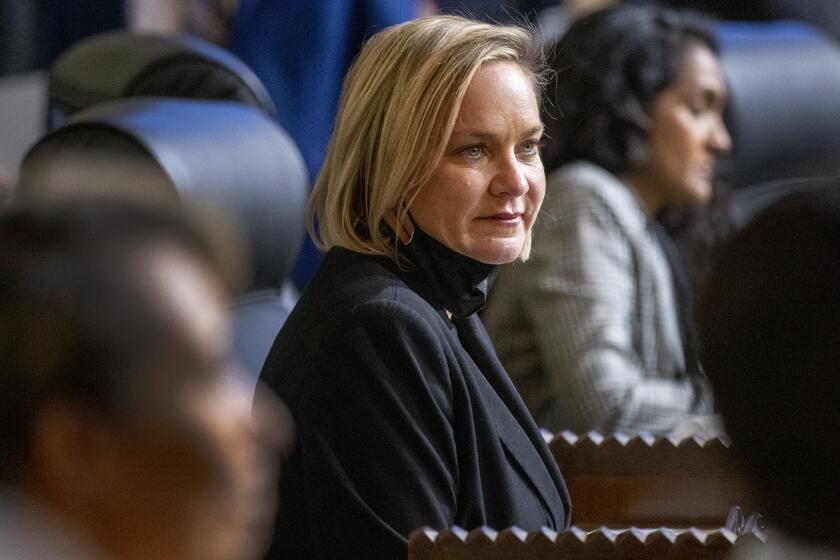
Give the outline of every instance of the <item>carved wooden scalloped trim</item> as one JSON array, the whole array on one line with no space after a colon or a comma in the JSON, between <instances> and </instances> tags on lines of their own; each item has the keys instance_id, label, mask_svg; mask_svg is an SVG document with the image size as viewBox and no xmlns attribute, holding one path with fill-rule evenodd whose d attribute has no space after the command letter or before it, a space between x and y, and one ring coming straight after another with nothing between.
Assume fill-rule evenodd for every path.
<instances>
[{"instance_id":1,"label":"carved wooden scalloped trim","mask_svg":"<svg viewBox=\"0 0 840 560\"><path fill-rule=\"evenodd\" d=\"M657 447L711 449L729 449L730 445L729 439L724 437L706 438L691 436L679 439L671 436L657 436L647 433L642 433L630 435L620 432L611 433L606 435L596 431L592 431L579 435L567 430L565 430L557 434L543 433L544 438L549 445L556 446L606 448L626 448L639 447L652 448Z\"/></svg>"},{"instance_id":2,"label":"carved wooden scalloped trim","mask_svg":"<svg viewBox=\"0 0 840 560\"><path fill-rule=\"evenodd\" d=\"M565 431L547 438L549 448L566 476L577 474L586 475L606 474L613 475L631 474L636 475L648 474L656 477L671 476L682 478L688 476L707 477L739 472L738 460L731 451L728 440L720 437L708 439L693 436L682 439L665 436L653 436L649 434L628 435L621 433L603 434L593 431L580 435Z\"/></svg>"},{"instance_id":3,"label":"carved wooden scalloped trim","mask_svg":"<svg viewBox=\"0 0 840 560\"><path fill-rule=\"evenodd\" d=\"M561 558L560 554L574 554L577 559L600 558L605 554L613 553L640 559L659 557L664 554L673 555L689 549L723 554L734 546L764 544L767 537L758 530L745 534L737 535L723 528L713 530L660 528L656 529L613 529L602 527L588 532L573 526L569 530L558 533L546 528L530 533L516 527L498 531L485 527L467 531L459 527L438 531L426 527L413 531L409 539L409 560L430 560L445 557L438 553L446 552L446 557L459 551L470 554L466 558L481 558L488 560L507 558Z\"/></svg>"}]
</instances>

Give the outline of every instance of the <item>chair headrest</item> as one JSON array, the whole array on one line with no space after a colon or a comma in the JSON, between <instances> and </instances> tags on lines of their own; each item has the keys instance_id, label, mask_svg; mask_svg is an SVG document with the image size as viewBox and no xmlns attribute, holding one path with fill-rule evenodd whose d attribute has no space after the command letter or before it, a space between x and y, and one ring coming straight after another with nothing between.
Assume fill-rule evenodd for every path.
<instances>
[{"instance_id":1,"label":"chair headrest","mask_svg":"<svg viewBox=\"0 0 840 560\"><path fill-rule=\"evenodd\" d=\"M151 96L209 99L223 99L242 102L274 116L276 109L264 85L247 65L228 51L200 39L188 36L167 36L116 31L98 34L79 42L63 53L50 69L50 84L51 122L58 125L63 117L102 102L130 97Z\"/></svg>"},{"instance_id":2,"label":"chair headrest","mask_svg":"<svg viewBox=\"0 0 840 560\"><path fill-rule=\"evenodd\" d=\"M733 140L733 153L737 186L807 175L814 175L835 172L839 169L837 155L840 151L840 104L837 99L840 88L840 47L829 37L807 24L795 22L750 23L744 22L726 22L718 24L716 33L721 45L721 59L729 86L730 100L726 117Z\"/></svg>"},{"instance_id":3,"label":"chair headrest","mask_svg":"<svg viewBox=\"0 0 840 560\"><path fill-rule=\"evenodd\" d=\"M30 149L22 164L18 195L22 199L95 191L165 200L187 198L220 207L240 226L250 246L253 264L251 290L279 287L291 270L300 247L305 229L305 209L308 190L308 176L302 157L291 139L271 118L256 110L236 102L165 99L136 99L106 103L77 114Z\"/></svg>"},{"instance_id":4,"label":"chair headrest","mask_svg":"<svg viewBox=\"0 0 840 560\"><path fill-rule=\"evenodd\" d=\"M836 179L817 177L799 177L779 180L753 185L740 189L733 194L730 209L732 225L737 229L744 227L763 210L785 196L794 193L803 193L815 190L833 188L838 183Z\"/></svg>"}]
</instances>

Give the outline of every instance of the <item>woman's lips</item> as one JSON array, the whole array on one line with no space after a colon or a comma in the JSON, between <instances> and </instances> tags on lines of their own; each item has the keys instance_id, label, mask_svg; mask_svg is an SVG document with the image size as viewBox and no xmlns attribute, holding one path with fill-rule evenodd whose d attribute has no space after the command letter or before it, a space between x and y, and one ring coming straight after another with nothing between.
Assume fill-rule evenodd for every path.
<instances>
[{"instance_id":1,"label":"woman's lips","mask_svg":"<svg viewBox=\"0 0 840 560\"><path fill-rule=\"evenodd\" d=\"M522 219L523 213L519 212L503 212L495 214L481 217L479 219L501 224L518 224Z\"/></svg>"}]
</instances>

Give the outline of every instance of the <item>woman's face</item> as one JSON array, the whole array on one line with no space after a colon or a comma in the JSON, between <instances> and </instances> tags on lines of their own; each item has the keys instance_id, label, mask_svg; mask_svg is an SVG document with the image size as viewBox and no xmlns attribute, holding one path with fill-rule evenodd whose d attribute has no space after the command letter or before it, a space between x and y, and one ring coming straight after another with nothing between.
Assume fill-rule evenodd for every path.
<instances>
[{"instance_id":1,"label":"woman's face","mask_svg":"<svg viewBox=\"0 0 840 560\"><path fill-rule=\"evenodd\" d=\"M631 182L641 190L642 197L654 211L668 203L682 204L708 201L712 193L712 184L717 156L730 150L732 143L721 117L726 98L726 87L722 69L716 56L709 48L698 43L688 48L683 58L682 69L677 80L656 98L653 108L653 124L649 134L649 164L632 174Z\"/></svg>"},{"instance_id":2,"label":"woman's face","mask_svg":"<svg viewBox=\"0 0 840 560\"><path fill-rule=\"evenodd\" d=\"M539 144L543 128L531 80L517 63L505 61L485 63L474 76L465 94L453 132L442 158L428 181L419 191L410 209L414 222L427 233L452 250L484 263L499 264L513 261L520 255L543 199L545 188L545 177L539 151Z\"/></svg>"}]
</instances>

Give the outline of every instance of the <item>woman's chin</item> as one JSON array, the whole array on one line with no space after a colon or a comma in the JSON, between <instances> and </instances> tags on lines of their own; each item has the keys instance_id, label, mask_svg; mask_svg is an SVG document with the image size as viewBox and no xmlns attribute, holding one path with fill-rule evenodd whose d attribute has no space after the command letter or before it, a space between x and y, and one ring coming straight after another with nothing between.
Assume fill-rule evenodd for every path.
<instances>
[{"instance_id":1,"label":"woman's chin","mask_svg":"<svg viewBox=\"0 0 840 560\"><path fill-rule=\"evenodd\" d=\"M520 239L511 239L509 240L497 240L485 246L473 250L469 256L477 261L492 265L500 265L509 263L515 261L521 254L524 244Z\"/></svg>"},{"instance_id":2,"label":"woman's chin","mask_svg":"<svg viewBox=\"0 0 840 560\"><path fill-rule=\"evenodd\" d=\"M700 205L708 203L711 199L712 195L712 186L710 182L702 179L698 179L683 187L680 198L677 202L679 206Z\"/></svg>"}]
</instances>

